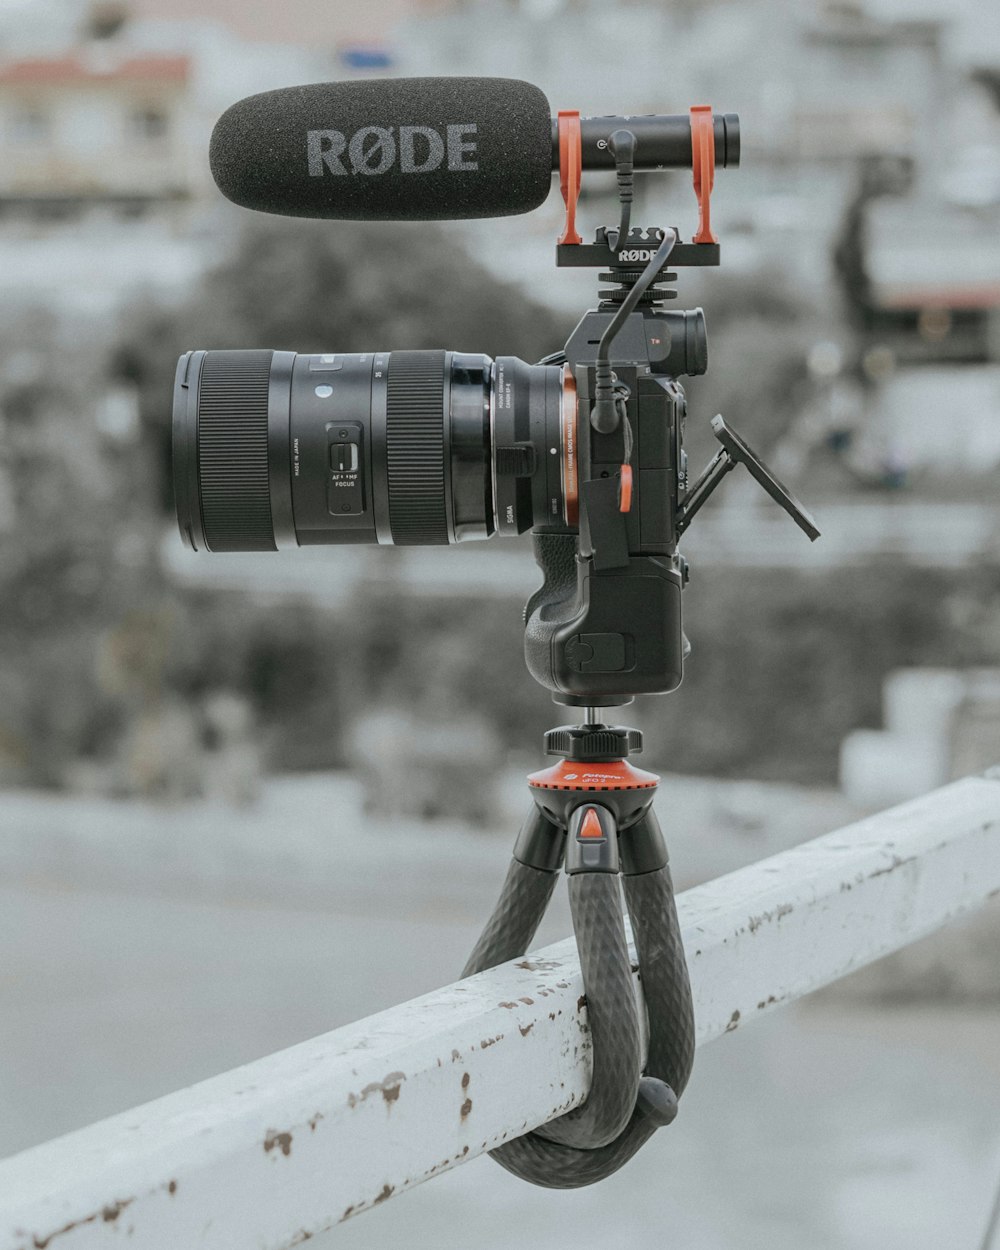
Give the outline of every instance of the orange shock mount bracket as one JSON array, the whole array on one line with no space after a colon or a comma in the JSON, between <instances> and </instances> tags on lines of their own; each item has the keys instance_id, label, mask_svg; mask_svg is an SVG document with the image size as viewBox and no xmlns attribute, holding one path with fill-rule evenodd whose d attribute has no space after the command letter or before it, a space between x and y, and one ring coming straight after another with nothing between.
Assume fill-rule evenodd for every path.
<instances>
[{"instance_id":1,"label":"orange shock mount bracket","mask_svg":"<svg viewBox=\"0 0 1000 1250\"><path fill-rule=\"evenodd\" d=\"M714 183L715 161L715 136L713 111L710 105L690 107L693 183L699 206L699 228L693 239L694 243L718 243L718 237L711 231L710 216L710 198Z\"/></svg>"},{"instance_id":2,"label":"orange shock mount bracket","mask_svg":"<svg viewBox=\"0 0 1000 1250\"><path fill-rule=\"evenodd\" d=\"M583 241L576 229L576 209L580 191L582 168L582 141L579 110L561 110L558 114L558 124L561 192L566 206L566 219L564 231L558 240L558 244L579 244Z\"/></svg>"}]
</instances>

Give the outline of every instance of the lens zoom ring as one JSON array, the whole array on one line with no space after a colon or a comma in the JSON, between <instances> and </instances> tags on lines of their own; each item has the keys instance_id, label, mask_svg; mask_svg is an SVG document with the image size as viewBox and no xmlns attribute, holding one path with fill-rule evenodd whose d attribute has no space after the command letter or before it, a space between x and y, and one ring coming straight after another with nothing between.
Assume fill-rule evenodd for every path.
<instances>
[{"instance_id":1,"label":"lens zoom ring","mask_svg":"<svg viewBox=\"0 0 1000 1250\"><path fill-rule=\"evenodd\" d=\"M448 543L447 507L445 492L445 423L444 394L445 353L438 351L411 351L390 353L387 380L386 439L389 519L393 540L397 545L431 545Z\"/></svg>"},{"instance_id":2,"label":"lens zoom ring","mask_svg":"<svg viewBox=\"0 0 1000 1250\"><path fill-rule=\"evenodd\" d=\"M201 372L198 412L198 446L200 497L206 543L212 552L276 551L270 504L268 457L268 397L272 351L241 351L211 351L206 353Z\"/></svg>"}]
</instances>

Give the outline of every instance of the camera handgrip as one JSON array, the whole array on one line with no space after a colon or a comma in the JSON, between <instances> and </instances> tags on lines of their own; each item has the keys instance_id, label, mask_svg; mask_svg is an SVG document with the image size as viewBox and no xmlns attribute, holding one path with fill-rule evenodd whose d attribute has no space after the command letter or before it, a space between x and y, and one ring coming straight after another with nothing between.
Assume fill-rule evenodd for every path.
<instances>
[{"instance_id":1,"label":"camera handgrip","mask_svg":"<svg viewBox=\"0 0 1000 1250\"><path fill-rule=\"evenodd\" d=\"M532 533L535 560L543 575L543 585L531 595L524 608L524 649L527 668L534 679L547 689L554 691L558 689L555 679L552 642L555 633L570 615L577 596L577 571L578 535L574 533Z\"/></svg>"},{"instance_id":2,"label":"camera handgrip","mask_svg":"<svg viewBox=\"0 0 1000 1250\"><path fill-rule=\"evenodd\" d=\"M530 675L564 702L608 704L629 702L636 694L665 692L676 688L682 679L685 642L681 627L681 574L670 556L632 555L624 568L601 571L593 559L580 559L576 535L562 533L533 535L536 561L544 574L544 585L530 597L525 608L525 656Z\"/></svg>"}]
</instances>

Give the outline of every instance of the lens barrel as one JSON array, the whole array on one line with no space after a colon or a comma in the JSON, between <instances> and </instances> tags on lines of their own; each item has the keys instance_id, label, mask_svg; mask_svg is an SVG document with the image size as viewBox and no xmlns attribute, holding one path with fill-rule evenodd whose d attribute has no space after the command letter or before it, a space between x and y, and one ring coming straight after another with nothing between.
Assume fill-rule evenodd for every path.
<instances>
[{"instance_id":1,"label":"lens barrel","mask_svg":"<svg viewBox=\"0 0 1000 1250\"><path fill-rule=\"evenodd\" d=\"M174 477L180 529L191 546L216 551L276 550L271 510L268 462L268 400L273 352L266 351L190 353L179 362L175 391L174 418Z\"/></svg>"},{"instance_id":2,"label":"lens barrel","mask_svg":"<svg viewBox=\"0 0 1000 1250\"><path fill-rule=\"evenodd\" d=\"M439 351L307 355L251 350L189 352L178 362L173 407L173 472L178 521L182 536L191 549L218 552L273 551L283 547L343 543L434 545L525 531L536 524L566 524L566 443L573 452L574 436L566 428L567 383L559 366L530 366L519 360Z\"/></svg>"}]
</instances>

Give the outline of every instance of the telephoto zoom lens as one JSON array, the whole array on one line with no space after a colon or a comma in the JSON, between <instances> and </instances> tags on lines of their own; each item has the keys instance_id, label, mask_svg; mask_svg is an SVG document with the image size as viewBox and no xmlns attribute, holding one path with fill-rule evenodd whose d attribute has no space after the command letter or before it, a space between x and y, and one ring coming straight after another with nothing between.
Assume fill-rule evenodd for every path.
<instances>
[{"instance_id":1,"label":"telephoto zoom lens","mask_svg":"<svg viewBox=\"0 0 1000 1250\"><path fill-rule=\"evenodd\" d=\"M272 551L287 547L344 543L432 545L521 533L532 527L576 528L576 389L570 372L559 365L529 365L519 359L438 351L306 355L270 350L191 351L180 358L175 381L173 416L173 472L177 515L182 536L191 549L215 552Z\"/></svg>"}]
</instances>

